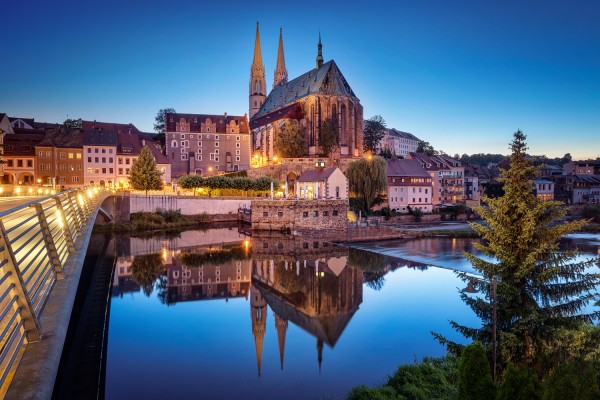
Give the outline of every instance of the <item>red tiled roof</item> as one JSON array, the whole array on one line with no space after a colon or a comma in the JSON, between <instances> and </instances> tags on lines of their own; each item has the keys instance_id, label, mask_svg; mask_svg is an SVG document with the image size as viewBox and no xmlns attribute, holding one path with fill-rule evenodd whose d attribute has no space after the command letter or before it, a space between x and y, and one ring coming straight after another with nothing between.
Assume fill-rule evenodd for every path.
<instances>
[{"instance_id":1,"label":"red tiled roof","mask_svg":"<svg viewBox=\"0 0 600 400\"><path fill-rule=\"evenodd\" d=\"M100 129L109 131L113 131L119 133L142 133L132 124L112 123L108 122L88 121L82 121L82 130L89 130Z\"/></svg>"},{"instance_id":2,"label":"red tiled roof","mask_svg":"<svg viewBox=\"0 0 600 400\"><path fill-rule=\"evenodd\" d=\"M211 119L212 123L216 123L217 131L216 133L226 133L226 127L233 119L239 127L239 132L242 134L247 134L251 131L249 129L247 116L219 115L195 114L167 113L165 116L165 127L167 132L176 132L176 123L179 123L181 118L184 118L190 125L190 132L200 132L201 123L204 123L207 118Z\"/></svg>"},{"instance_id":3,"label":"red tiled roof","mask_svg":"<svg viewBox=\"0 0 600 400\"><path fill-rule=\"evenodd\" d=\"M330 168L308 170L303 173L297 180L299 182L319 182L326 181L337 168L338 167L328 167Z\"/></svg>"},{"instance_id":4,"label":"red tiled roof","mask_svg":"<svg viewBox=\"0 0 600 400\"><path fill-rule=\"evenodd\" d=\"M389 161L387 165L386 172L388 177L419 177L430 178L429 173L423 168L418 160L412 159L402 159L398 160L393 160Z\"/></svg>"}]
</instances>

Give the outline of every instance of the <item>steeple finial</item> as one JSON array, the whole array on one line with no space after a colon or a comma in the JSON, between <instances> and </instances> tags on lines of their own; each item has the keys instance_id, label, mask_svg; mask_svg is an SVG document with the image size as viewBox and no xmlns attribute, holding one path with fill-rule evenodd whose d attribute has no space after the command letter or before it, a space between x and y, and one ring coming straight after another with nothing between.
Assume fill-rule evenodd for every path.
<instances>
[{"instance_id":1,"label":"steeple finial","mask_svg":"<svg viewBox=\"0 0 600 400\"><path fill-rule=\"evenodd\" d=\"M322 47L320 31L319 32L318 53L318 54L316 58L316 68L319 69L323 64Z\"/></svg>"},{"instance_id":2,"label":"steeple finial","mask_svg":"<svg viewBox=\"0 0 600 400\"><path fill-rule=\"evenodd\" d=\"M287 83L288 78L287 71L285 66L284 53L282 33L282 29L280 26L280 31L278 51L276 68L274 74L274 79L273 88L281 84Z\"/></svg>"},{"instance_id":3,"label":"steeple finial","mask_svg":"<svg viewBox=\"0 0 600 400\"><path fill-rule=\"evenodd\" d=\"M259 32L259 23L257 20L256 27L256 32L254 49L253 66L253 67L258 66L263 66L261 48Z\"/></svg>"}]
</instances>

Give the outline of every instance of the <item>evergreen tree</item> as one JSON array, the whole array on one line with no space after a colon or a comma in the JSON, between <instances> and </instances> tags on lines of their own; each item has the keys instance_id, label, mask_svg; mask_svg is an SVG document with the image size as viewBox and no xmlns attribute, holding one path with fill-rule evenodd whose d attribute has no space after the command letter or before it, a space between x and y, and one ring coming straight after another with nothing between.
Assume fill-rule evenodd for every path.
<instances>
[{"instance_id":1,"label":"evergreen tree","mask_svg":"<svg viewBox=\"0 0 600 400\"><path fill-rule=\"evenodd\" d=\"M536 368L542 375L542 360L552 353L552 357L569 357L568 342L561 339L567 332L580 329L600 316L600 311L585 312L586 305L598 296L595 292L600 280L600 274L586 272L597 260L578 261L576 250L559 252L557 243L561 237L582 227L586 221L560 222L566 213L563 203L556 201L540 202L533 193L533 179L538 171L526 158L525 134L517 130L511 143L510 168L502 173L505 195L498 198L485 198L488 207L473 207L486 224L471 224L484 241L476 246L488 260L469 253L464 253L475 269L483 276L483 280L472 282L483 296L472 296L461 292L461 297L482 320L483 326L479 328L466 327L451 321L454 328L465 336L483 342L487 347L492 343L494 315L490 300L492 293L489 283L493 276L497 277L496 323L497 333L498 364L501 368L509 361ZM460 346L435 333L437 339L451 349L458 350ZM457 273L465 282L473 280L466 273Z\"/></svg>"},{"instance_id":2,"label":"evergreen tree","mask_svg":"<svg viewBox=\"0 0 600 400\"><path fill-rule=\"evenodd\" d=\"M137 160L133 163L130 171L129 180L130 185L136 190L144 190L147 195L148 190L163 190L163 182L161 178L161 172L157 170L156 162L150 150L145 146L142 150Z\"/></svg>"},{"instance_id":3,"label":"evergreen tree","mask_svg":"<svg viewBox=\"0 0 600 400\"><path fill-rule=\"evenodd\" d=\"M460 358L459 371L458 400L473 400L494 399L495 395L495 386L492 380L490 366L484 347L481 343L477 342L464 348Z\"/></svg>"},{"instance_id":4,"label":"evergreen tree","mask_svg":"<svg viewBox=\"0 0 600 400\"><path fill-rule=\"evenodd\" d=\"M354 195L362 198L366 207L370 209L376 199L387 188L386 161L381 157L372 157L368 159L363 158L349 163L346 172L349 184L349 189Z\"/></svg>"},{"instance_id":5,"label":"evergreen tree","mask_svg":"<svg viewBox=\"0 0 600 400\"><path fill-rule=\"evenodd\" d=\"M154 130L157 132L156 139L161 145L162 151L164 155L165 152L166 144L166 140L165 129L166 131L165 122L165 113L174 113L176 112L174 108L166 108L164 109L160 109L155 117Z\"/></svg>"},{"instance_id":6,"label":"evergreen tree","mask_svg":"<svg viewBox=\"0 0 600 400\"><path fill-rule=\"evenodd\" d=\"M303 157L307 152L305 137L305 128L300 125L296 120L288 120L282 127L275 139L275 145L278 150L281 157L288 158Z\"/></svg>"},{"instance_id":7,"label":"evergreen tree","mask_svg":"<svg viewBox=\"0 0 600 400\"><path fill-rule=\"evenodd\" d=\"M363 137L363 150L366 152L376 153L379 144L385 135L386 131L386 123L384 119L380 115L376 115L371 118L365 121L364 120Z\"/></svg>"}]
</instances>

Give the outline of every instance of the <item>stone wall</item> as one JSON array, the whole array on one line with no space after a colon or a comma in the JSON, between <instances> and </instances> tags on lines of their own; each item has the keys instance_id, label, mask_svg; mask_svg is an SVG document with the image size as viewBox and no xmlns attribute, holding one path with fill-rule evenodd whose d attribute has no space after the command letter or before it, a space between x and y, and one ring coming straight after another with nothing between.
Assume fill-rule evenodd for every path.
<instances>
[{"instance_id":1,"label":"stone wall","mask_svg":"<svg viewBox=\"0 0 600 400\"><path fill-rule=\"evenodd\" d=\"M347 214L348 208L348 204L347 200L314 200L294 199L292 200L254 200L251 202L252 214L252 229L263 230L294 230L298 229L323 230L339 229L345 231L348 225Z\"/></svg>"},{"instance_id":2,"label":"stone wall","mask_svg":"<svg viewBox=\"0 0 600 400\"><path fill-rule=\"evenodd\" d=\"M130 213L141 212L153 212L157 209L170 210L175 210L180 209L183 215L193 215L205 213L211 215L233 214L238 215L238 208L250 208L251 199L222 199L214 198L208 199L204 198L165 196L131 196L130 201Z\"/></svg>"}]
</instances>

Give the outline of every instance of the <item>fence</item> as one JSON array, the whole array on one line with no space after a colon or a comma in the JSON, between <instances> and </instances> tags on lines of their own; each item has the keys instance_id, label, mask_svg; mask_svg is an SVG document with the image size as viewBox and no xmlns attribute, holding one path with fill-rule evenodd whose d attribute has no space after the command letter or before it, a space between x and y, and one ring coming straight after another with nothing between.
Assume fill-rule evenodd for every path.
<instances>
[{"instance_id":1,"label":"fence","mask_svg":"<svg viewBox=\"0 0 600 400\"><path fill-rule=\"evenodd\" d=\"M56 280L62 279L66 261L76 250L76 245L97 206L111 192L102 188L83 187L70 190L26 204L0 214L0 383L1 393L5 391L24 351L28 343L39 341L43 333L43 328L40 324L40 317Z\"/></svg>"}]
</instances>

